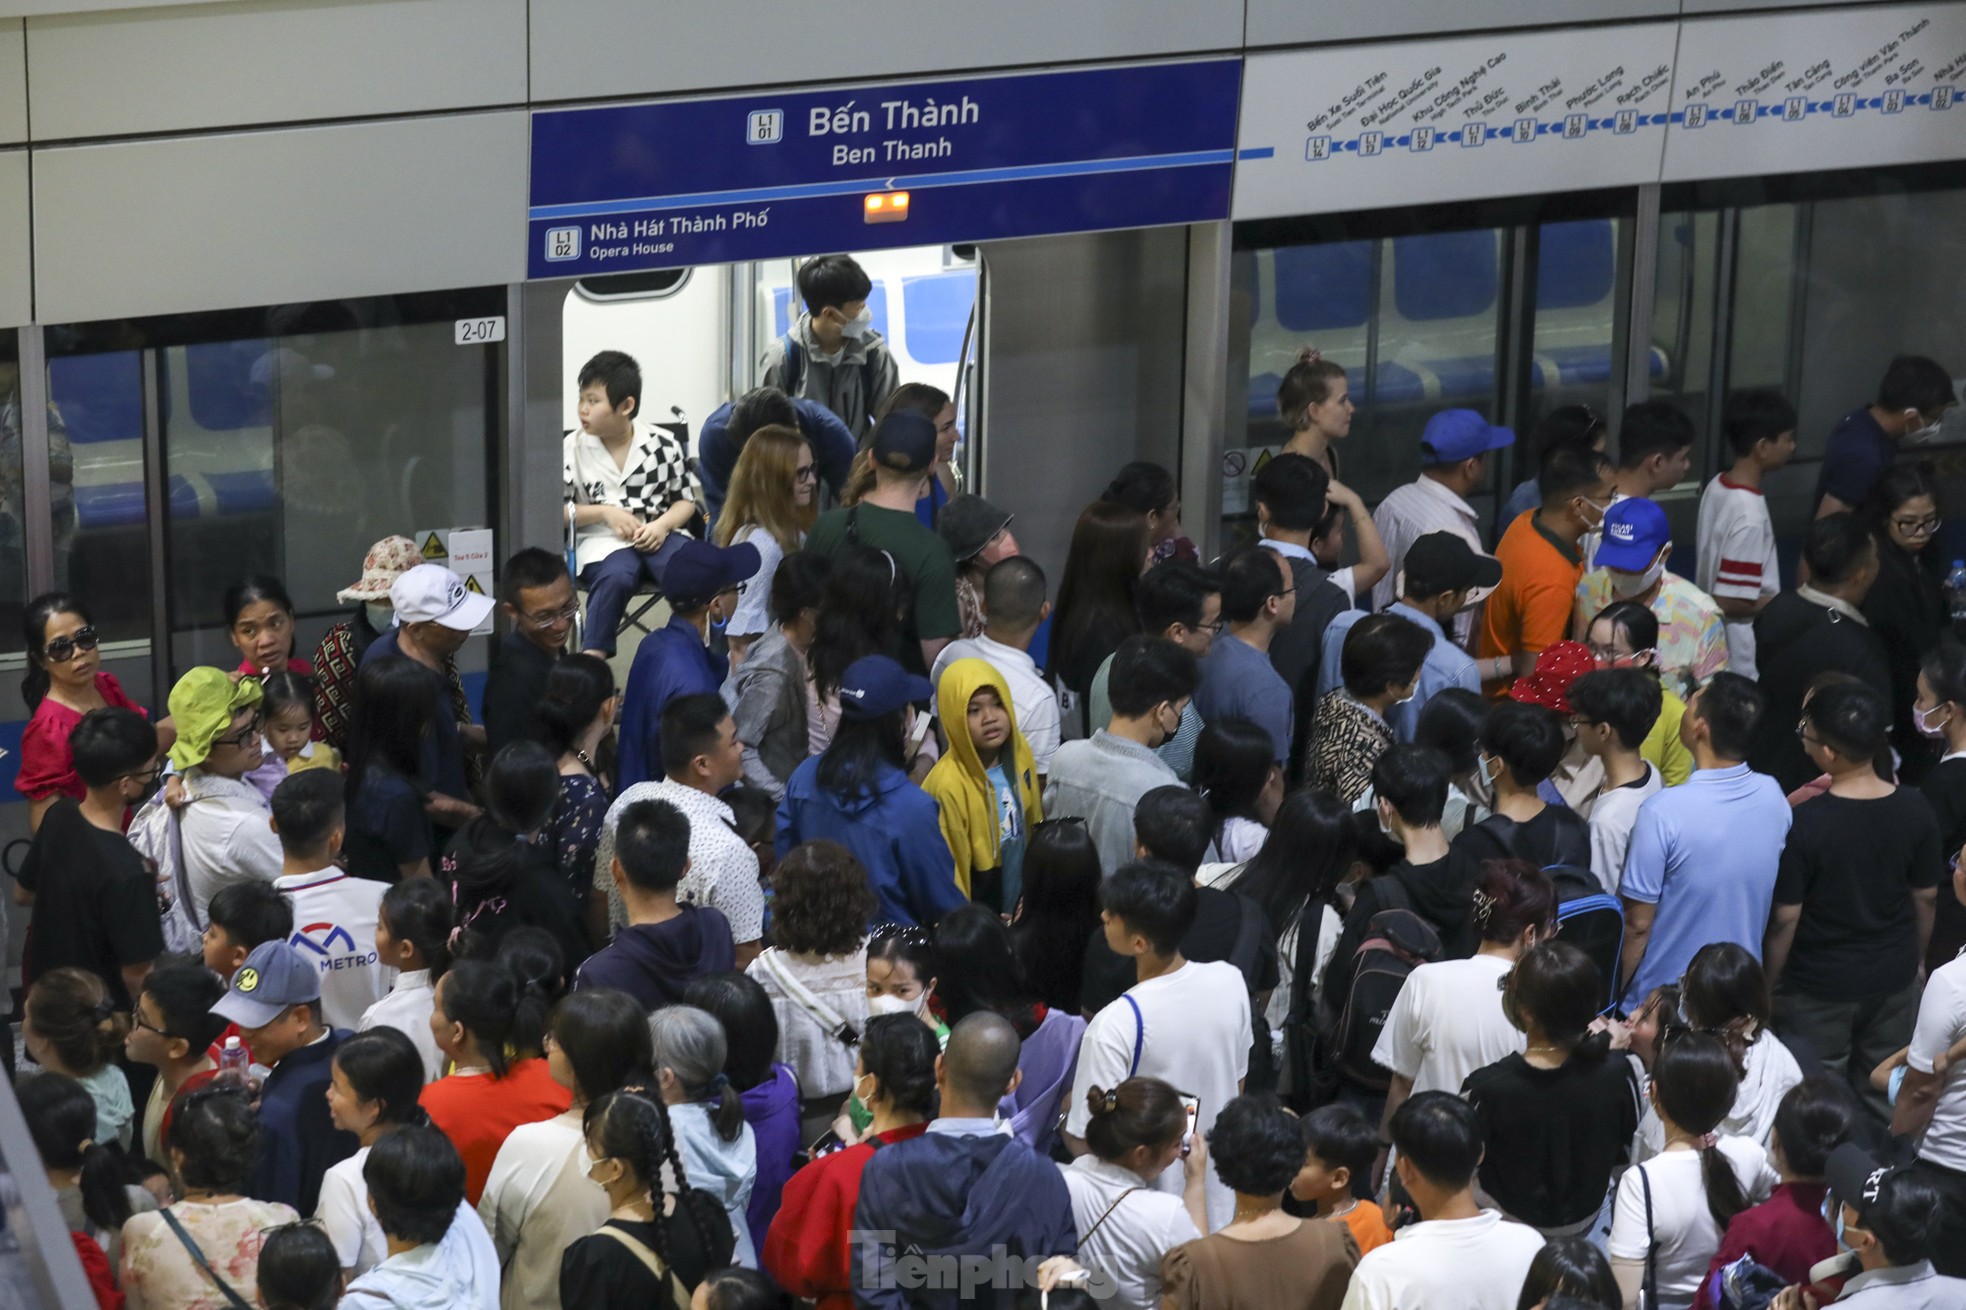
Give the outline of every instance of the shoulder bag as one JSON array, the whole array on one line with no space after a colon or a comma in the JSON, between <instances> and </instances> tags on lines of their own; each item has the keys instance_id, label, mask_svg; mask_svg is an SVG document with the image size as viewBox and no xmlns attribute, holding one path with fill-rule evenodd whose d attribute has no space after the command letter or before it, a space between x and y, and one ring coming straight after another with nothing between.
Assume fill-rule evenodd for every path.
<instances>
[{"instance_id":1,"label":"shoulder bag","mask_svg":"<svg viewBox=\"0 0 1966 1310\"><path fill-rule=\"evenodd\" d=\"M810 1016L829 1035L849 1049L858 1048L861 1036L856 1029L801 982L784 965L777 949L765 950L758 959L789 998Z\"/></svg>"},{"instance_id":2,"label":"shoulder bag","mask_svg":"<svg viewBox=\"0 0 1966 1310\"><path fill-rule=\"evenodd\" d=\"M654 1251L637 1238L618 1228L604 1224L595 1234L615 1240L637 1258L659 1282L666 1282L676 1310L689 1310L691 1295L674 1271L668 1268Z\"/></svg>"},{"instance_id":3,"label":"shoulder bag","mask_svg":"<svg viewBox=\"0 0 1966 1310\"><path fill-rule=\"evenodd\" d=\"M199 1247L168 1207L159 1212L167 1225L198 1267L223 1295L232 1310L255 1310L254 1304L245 1299L217 1273Z\"/></svg>"}]
</instances>

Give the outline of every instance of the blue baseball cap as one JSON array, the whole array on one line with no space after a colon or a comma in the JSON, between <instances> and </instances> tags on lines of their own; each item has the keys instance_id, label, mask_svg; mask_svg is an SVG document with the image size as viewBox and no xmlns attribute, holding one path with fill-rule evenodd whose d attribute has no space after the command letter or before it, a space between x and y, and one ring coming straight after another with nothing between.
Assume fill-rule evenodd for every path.
<instances>
[{"instance_id":1,"label":"blue baseball cap","mask_svg":"<svg viewBox=\"0 0 1966 1310\"><path fill-rule=\"evenodd\" d=\"M288 942L276 939L256 946L233 976L226 995L212 1006L212 1013L247 1030L265 1027L290 1006L303 1003L318 1004L322 992L319 965L310 961Z\"/></svg>"},{"instance_id":2,"label":"blue baseball cap","mask_svg":"<svg viewBox=\"0 0 1966 1310\"><path fill-rule=\"evenodd\" d=\"M896 711L909 704L929 699L933 694L933 686L927 678L909 674L895 659L882 655L872 655L854 661L844 672L839 690L841 712L850 718L873 718Z\"/></svg>"},{"instance_id":3,"label":"blue baseball cap","mask_svg":"<svg viewBox=\"0 0 1966 1310\"><path fill-rule=\"evenodd\" d=\"M1428 420L1421 437L1423 462L1429 465L1452 464L1513 445L1517 438L1511 429L1490 424L1478 413L1469 409L1458 408L1439 411Z\"/></svg>"},{"instance_id":4,"label":"blue baseball cap","mask_svg":"<svg viewBox=\"0 0 1966 1310\"><path fill-rule=\"evenodd\" d=\"M894 410L878 422L870 442L873 462L897 472L914 473L926 471L935 463L937 432L935 423L929 418L908 410Z\"/></svg>"},{"instance_id":5,"label":"blue baseball cap","mask_svg":"<svg viewBox=\"0 0 1966 1310\"><path fill-rule=\"evenodd\" d=\"M1653 501L1639 496L1616 501L1606 512L1603 523L1603 537L1595 557L1595 565L1632 573L1642 573L1650 567L1660 552L1671 540L1671 532L1665 511Z\"/></svg>"},{"instance_id":6,"label":"blue baseball cap","mask_svg":"<svg viewBox=\"0 0 1966 1310\"><path fill-rule=\"evenodd\" d=\"M689 538L681 544L665 565L661 588L673 607L691 609L706 605L720 593L754 576L762 565L757 547L747 542L723 548Z\"/></svg>"}]
</instances>

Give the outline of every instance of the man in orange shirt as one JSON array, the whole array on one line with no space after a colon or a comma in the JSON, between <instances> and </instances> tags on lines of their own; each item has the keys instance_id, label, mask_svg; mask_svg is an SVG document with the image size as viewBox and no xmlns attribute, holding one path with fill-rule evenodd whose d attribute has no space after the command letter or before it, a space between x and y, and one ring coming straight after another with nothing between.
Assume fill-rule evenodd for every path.
<instances>
[{"instance_id":1,"label":"man in orange shirt","mask_svg":"<svg viewBox=\"0 0 1966 1310\"><path fill-rule=\"evenodd\" d=\"M1500 696L1513 677L1528 676L1540 651L1568 637L1582 565L1578 542L1601 524L1612 494L1612 468L1606 456L1587 448L1565 448L1549 454L1538 477L1541 508L1523 513L1506 529L1493 555L1503 566L1502 582L1486 601L1479 646L1485 691Z\"/></svg>"}]
</instances>

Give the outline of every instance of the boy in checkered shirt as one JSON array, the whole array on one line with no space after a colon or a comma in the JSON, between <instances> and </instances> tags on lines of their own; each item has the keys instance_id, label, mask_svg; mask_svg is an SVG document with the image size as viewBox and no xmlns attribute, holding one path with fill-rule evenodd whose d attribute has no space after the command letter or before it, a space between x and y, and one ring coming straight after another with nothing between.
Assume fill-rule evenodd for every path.
<instances>
[{"instance_id":1,"label":"boy in checkered shirt","mask_svg":"<svg viewBox=\"0 0 1966 1310\"><path fill-rule=\"evenodd\" d=\"M701 514L705 499L685 441L650 423L639 421L642 378L637 361L623 352L603 351L585 363L578 377L580 428L563 438L564 495L573 512L577 576L588 592L586 651L605 657L614 655L616 633L628 603L645 578L659 587L667 560Z\"/></svg>"}]
</instances>

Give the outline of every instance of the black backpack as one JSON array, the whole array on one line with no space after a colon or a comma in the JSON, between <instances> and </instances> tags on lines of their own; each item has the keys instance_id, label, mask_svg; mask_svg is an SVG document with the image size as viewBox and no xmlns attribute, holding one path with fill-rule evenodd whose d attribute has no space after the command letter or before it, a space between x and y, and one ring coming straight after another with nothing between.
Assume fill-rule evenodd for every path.
<instances>
[{"instance_id":1,"label":"black backpack","mask_svg":"<svg viewBox=\"0 0 1966 1310\"><path fill-rule=\"evenodd\" d=\"M1378 881L1382 896L1397 903L1384 906L1369 918L1363 939L1355 951L1349 988L1325 1022L1324 1058L1335 1075L1358 1088L1374 1092L1386 1092L1390 1082L1389 1072L1373 1060L1372 1053L1407 979L1417 967L1443 958L1442 940L1434 926L1412 909L1405 887L1391 876Z\"/></svg>"},{"instance_id":2,"label":"black backpack","mask_svg":"<svg viewBox=\"0 0 1966 1310\"><path fill-rule=\"evenodd\" d=\"M1500 814L1490 816L1471 828L1496 843L1505 857L1537 862L1551 881L1557 899L1556 939L1580 948L1598 966L1606 987L1603 1009L1608 1010L1619 999L1619 979L1625 923L1622 903L1617 896L1607 894L1589 864L1589 852L1570 850L1560 836L1546 852L1519 851L1520 829L1516 822Z\"/></svg>"}]
</instances>

